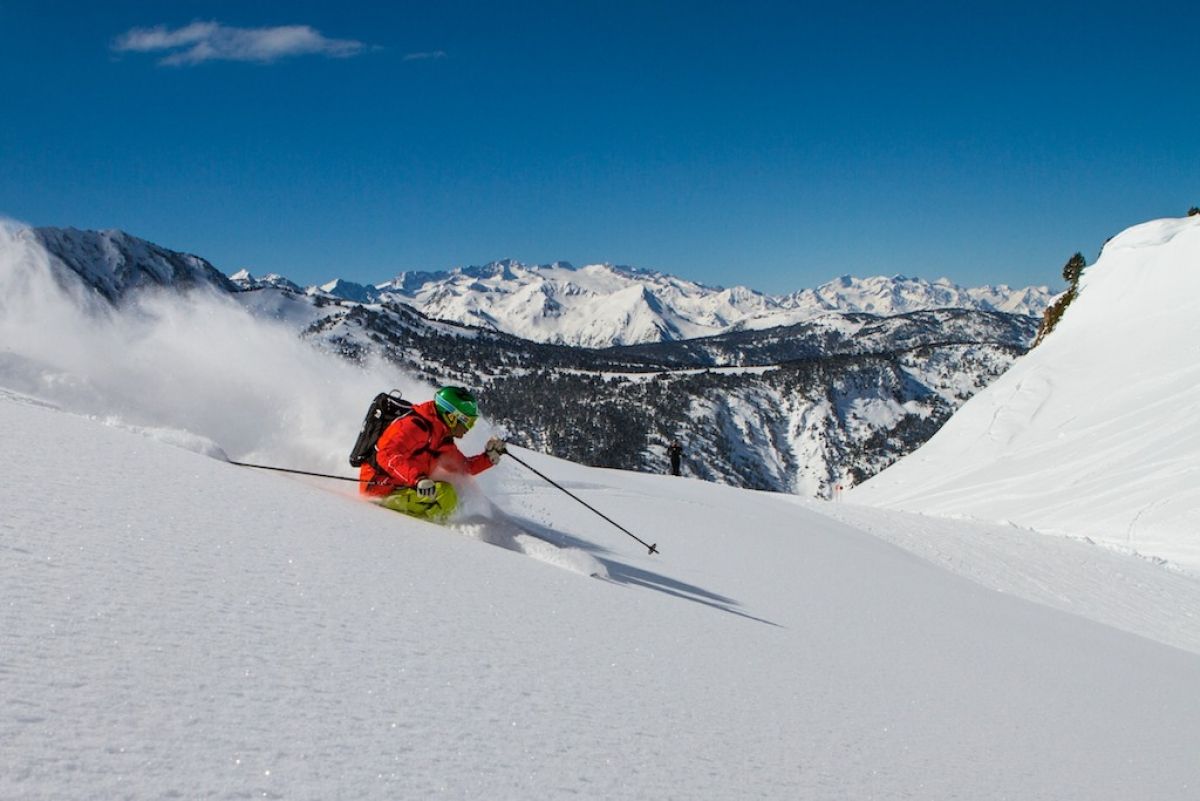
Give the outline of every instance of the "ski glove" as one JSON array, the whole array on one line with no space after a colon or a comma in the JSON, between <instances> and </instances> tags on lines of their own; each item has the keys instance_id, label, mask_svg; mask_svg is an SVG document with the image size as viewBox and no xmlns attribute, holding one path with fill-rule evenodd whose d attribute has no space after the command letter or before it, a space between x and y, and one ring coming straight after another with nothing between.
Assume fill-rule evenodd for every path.
<instances>
[{"instance_id":1,"label":"ski glove","mask_svg":"<svg viewBox=\"0 0 1200 801\"><path fill-rule=\"evenodd\" d=\"M500 460L501 456L507 453L505 441L494 437L488 440L485 448L485 452L493 465L497 464Z\"/></svg>"},{"instance_id":2,"label":"ski glove","mask_svg":"<svg viewBox=\"0 0 1200 801\"><path fill-rule=\"evenodd\" d=\"M436 493L436 485L434 481L428 478L422 478L417 483L415 488L418 495L423 498L430 499L434 498Z\"/></svg>"}]
</instances>

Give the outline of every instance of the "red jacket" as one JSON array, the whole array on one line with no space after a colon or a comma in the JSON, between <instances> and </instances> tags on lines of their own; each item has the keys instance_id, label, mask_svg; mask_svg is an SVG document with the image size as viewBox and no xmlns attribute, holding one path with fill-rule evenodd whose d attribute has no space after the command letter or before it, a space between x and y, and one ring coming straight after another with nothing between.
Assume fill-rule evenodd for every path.
<instances>
[{"instance_id":1,"label":"red jacket","mask_svg":"<svg viewBox=\"0 0 1200 801\"><path fill-rule=\"evenodd\" d=\"M384 496L398 488L414 486L422 477L444 480L448 474L477 474L493 466L485 452L470 458L464 456L455 444L453 436L437 411L433 400L414 405L412 413L393 421L380 437L376 446L375 460L382 470L378 475L370 463L364 463L360 469L360 492L372 496Z\"/></svg>"}]
</instances>

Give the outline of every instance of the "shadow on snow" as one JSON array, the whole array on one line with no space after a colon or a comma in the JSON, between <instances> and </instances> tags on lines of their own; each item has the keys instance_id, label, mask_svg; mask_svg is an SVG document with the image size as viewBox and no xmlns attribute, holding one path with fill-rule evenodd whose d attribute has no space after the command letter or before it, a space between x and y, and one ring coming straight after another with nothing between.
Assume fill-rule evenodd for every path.
<instances>
[{"instance_id":1,"label":"shadow on snow","mask_svg":"<svg viewBox=\"0 0 1200 801\"><path fill-rule=\"evenodd\" d=\"M632 566L614 558L611 550L528 519L502 513L526 534L560 548L574 548L588 553L606 568L608 583L642 587L656 591L678 598L700 604L753 621L779 627L778 623L751 615L738 609L740 605L736 600L672 578L656 572Z\"/></svg>"}]
</instances>

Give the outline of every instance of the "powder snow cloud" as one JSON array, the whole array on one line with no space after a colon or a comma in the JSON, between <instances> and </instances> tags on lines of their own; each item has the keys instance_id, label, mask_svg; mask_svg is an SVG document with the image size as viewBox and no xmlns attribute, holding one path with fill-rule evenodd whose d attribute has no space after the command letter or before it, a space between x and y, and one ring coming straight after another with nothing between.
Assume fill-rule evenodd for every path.
<instances>
[{"instance_id":1,"label":"powder snow cloud","mask_svg":"<svg viewBox=\"0 0 1200 801\"><path fill-rule=\"evenodd\" d=\"M156 432L155 436L201 452L220 450L236 458L346 474L346 457L371 396L393 386L411 398L428 398L434 389L372 355L360 366L315 348L282 323L254 317L231 298L200 289L187 293L149 291L130 297L119 311L61 264L19 223L0 218L0 386L74 413L92 416L117 426ZM213 449L195 446L197 438L212 442Z\"/></svg>"},{"instance_id":2,"label":"powder snow cloud","mask_svg":"<svg viewBox=\"0 0 1200 801\"><path fill-rule=\"evenodd\" d=\"M168 66L189 66L217 60L256 62L266 64L288 57L304 55L322 55L327 57L346 58L355 56L370 48L365 43L354 40L330 39L308 25L297 25L254 28L241 28L226 26L214 21L197 21L174 30L162 25L149 28L134 28L118 36L111 45L115 52L154 52L171 51L158 62Z\"/></svg>"}]
</instances>

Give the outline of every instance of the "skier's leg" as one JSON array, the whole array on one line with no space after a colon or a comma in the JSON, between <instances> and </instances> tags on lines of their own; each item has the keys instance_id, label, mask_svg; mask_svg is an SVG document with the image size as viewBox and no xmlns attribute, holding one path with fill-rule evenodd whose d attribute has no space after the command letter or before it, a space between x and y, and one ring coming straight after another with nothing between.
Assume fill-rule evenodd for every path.
<instances>
[{"instance_id":1,"label":"skier's leg","mask_svg":"<svg viewBox=\"0 0 1200 801\"><path fill-rule=\"evenodd\" d=\"M382 499L379 504L392 510L415 517L442 523L457 507L457 496L452 484L445 482L436 482L435 495L431 498L426 498L419 495L414 488L406 487L398 489Z\"/></svg>"},{"instance_id":2,"label":"skier's leg","mask_svg":"<svg viewBox=\"0 0 1200 801\"><path fill-rule=\"evenodd\" d=\"M380 505L391 510L406 514L413 514L409 507L415 507L414 499L417 497L414 488L406 488L397 489L379 501Z\"/></svg>"},{"instance_id":3,"label":"skier's leg","mask_svg":"<svg viewBox=\"0 0 1200 801\"><path fill-rule=\"evenodd\" d=\"M427 518L436 522L445 522L457 507L458 500L456 491L452 483L441 481L437 481L434 498Z\"/></svg>"}]
</instances>

